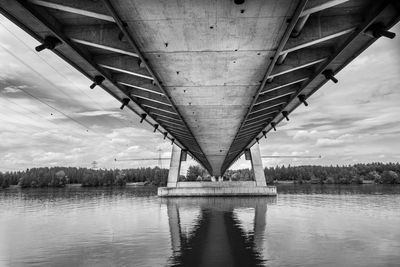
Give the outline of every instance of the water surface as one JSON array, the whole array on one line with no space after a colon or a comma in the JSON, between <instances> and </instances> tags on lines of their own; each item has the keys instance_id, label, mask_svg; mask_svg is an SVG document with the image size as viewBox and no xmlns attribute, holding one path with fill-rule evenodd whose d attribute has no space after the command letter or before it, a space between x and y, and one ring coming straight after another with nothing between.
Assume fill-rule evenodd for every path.
<instances>
[{"instance_id":1,"label":"water surface","mask_svg":"<svg viewBox=\"0 0 400 267\"><path fill-rule=\"evenodd\" d=\"M285 185L278 188L279 196L275 198L192 198L160 199L155 196L155 190L143 188L105 189L88 189L82 188L10 190L0 190L0 266L399 266L400 258L400 187L366 185L362 186L329 186L309 185L303 186Z\"/></svg>"}]
</instances>

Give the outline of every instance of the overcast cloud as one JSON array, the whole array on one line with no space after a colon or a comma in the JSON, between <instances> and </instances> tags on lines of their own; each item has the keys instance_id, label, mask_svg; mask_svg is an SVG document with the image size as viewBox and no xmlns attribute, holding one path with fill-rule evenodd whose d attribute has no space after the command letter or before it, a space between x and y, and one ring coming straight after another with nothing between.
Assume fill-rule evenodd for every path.
<instances>
[{"instance_id":1,"label":"overcast cloud","mask_svg":"<svg viewBox=\"0 0 400 267\"><path fill-rule=\"evenodd\" d=\"M127 109L120 111L120 103L101 89L89 90L90 81L49 51L35 52L34 48L38 43L12 23L0 15L0 121L0 171L15 170L41 166L74 166L89 167L94 160L103 168L119 168L145 166L154 166L157 161L141 162L115 162L114 158L158 157L157 149L161 149L163 157L169 157L171 148L170 143L163 140L161 134L154 134L150 126L139 123L139 118ZM381 161L386 162L398 162L400 158L400 27L396 26L394 30L398 35L394 40L380 39L338 75L339 84L328 83L308 100L309 107L300 106L290 117L290 121L279 124L277 132L270 132L267 139L260 142L263 155L322 155L322 159L264 159L264 166L286 165L317 164L323 165ZM233 168L250 167L250 163L241 158ZM193 160L184 165L194 164ZM165 167L169 162L163 162Z\"/></svg>"}]
</instances>

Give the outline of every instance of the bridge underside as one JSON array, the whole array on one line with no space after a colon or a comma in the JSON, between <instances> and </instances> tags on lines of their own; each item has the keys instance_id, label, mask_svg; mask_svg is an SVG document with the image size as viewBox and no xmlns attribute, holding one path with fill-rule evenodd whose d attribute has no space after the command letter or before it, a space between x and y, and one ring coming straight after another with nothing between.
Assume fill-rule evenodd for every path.
<instances>
[{"instance_id":1,"label":"bridge underside","mask_svg":"<svg viewBox=\"0 0 400 267\"><path fill-rule=\"evenodd\" d=\"M0 4L0 11L30 34L64 59L138 115L144 121L153 125L155 130L174 142L181 148L187 151L213 175L218 176L224 173L243 152L264 136L303 102L357 56L380 36L393 37L386 31L399 21L400 1L346 0L248 0L238 6L233 0L213 1L209 0L189 1L150 0L146 1L108 0L99 1L91 0L2 0ZM57 38L53 48L49 36Z\"/></svg>"}]
</instances>

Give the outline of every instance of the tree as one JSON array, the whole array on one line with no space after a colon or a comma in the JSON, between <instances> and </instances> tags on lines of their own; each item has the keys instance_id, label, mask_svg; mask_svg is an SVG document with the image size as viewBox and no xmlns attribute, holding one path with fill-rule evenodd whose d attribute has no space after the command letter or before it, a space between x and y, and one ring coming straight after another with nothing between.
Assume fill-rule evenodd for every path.
<instances>
[{"instance_id":1,"label":"tree","mask_svg":"<svg viewBox=\"0 0 400 267\"><path fill-rule=\"evenodd\" d=\"M400 183L399 175L396 172L392 171L384 171L382 174L382 182L386 184L391 184Z\"/></svg>"},{"instance_id":2,"label":"tree","mask_svg":"<svg viewBox=\"0 0 400 267\"><path fill-rule=\"evenodd\" d=\"M120 186L125 186L126 184L126 180L125 173L121 172L116 176L115 185Z\"/></svg>"},{"instance_id":3,"label":"tree","mask_svg":"<svg viewBox=\"0 0 400 267\"><path fill-rule=\"evenodd\" d=\"M3 175L0 171L0 184L1 188L8 188L10 186L9 179Z\"/></svg>"},{"instance_id":4,"label":"tree","mask_svg":"<svg viewBox=\"0 0 400 267\"><path fill-rule=\"evenodd\" d=\"M376 183L382 183L382 179L380 174L376 171L370 171L366 176L366 180L372 180Z\"/></svg>"},{"instance_id":5,"label":"tree","mask_svg":"<svg viewBox=\"0 0 400 267\"><path fill-rule=\"evenodd\" d=\"M67 180L65 172L62 170L61 170L57 172L53 175L51 182L51 186L56 187L64 187L67 182Z\"/></svg>"},{"instance_id":6,"label":"tree","mask_svg":"<svg viewBox=\"0 0 400 267\"><path fill-rule=\"evenodd\" d=\"M198 176L203 177L205 176L206 172L203 168L197 165L195 166L190 166L187 171L187 176L186 176L188 181L195 181L197 180Z\"/></svg>"}]
</instances>

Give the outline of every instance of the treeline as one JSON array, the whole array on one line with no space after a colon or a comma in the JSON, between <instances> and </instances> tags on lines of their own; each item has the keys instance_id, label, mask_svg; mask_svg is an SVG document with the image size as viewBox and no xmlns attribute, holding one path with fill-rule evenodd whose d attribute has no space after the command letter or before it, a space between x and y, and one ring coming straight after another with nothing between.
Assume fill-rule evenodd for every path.
<instances>
[{"instance_id":1,"label":"treeline","mask_svg":"<svg viewBox=\"0 0 400 267\"><path fill-rule=\"evenodd\" d=\"M347 184L361 184L365 180L380 184L400 184L400 163L370 163L366 164L359 164L344 166L286 166L267 168L263 169L268 183L272 183L276 181L288 180L296 183Z\"/></svg>"},{"instance_id":2,"label":"treeline","mask_svg":"<svg viewBox=\"0 0 400 267\"><path fill-rule=\"evenodd\" d=\"M370 163L368 164L360 164L344 166L278 166L264 169L265 176L268 184L272 184L281 181L291 181L295 183L344 184L362 184L365 180L379 184L400 184L400 163ZM224 180L239 181L245 181L254 180L252 170L248 169L239 169L237 170L228 170L224 175ZM211 178L204 169L198 166L191 166L188 170L186 180L192 181L197 180L207 181Z\"/></svg>"},{"instance_id":3,"label":"treeline","mask_svg":"<svg viewBox=\"0 0 400 267\"><path fill-rule=\"evenodd\" d=\"M99 169L78 168L72 167L44 167L40 168L32 168L25 171L6 172L4 173L0 172L0 186L5 189L11 185L18 185L23 188L32 187L62 187L68 184L81 184L86 187L97 186L123 186L130 182L144 182L145 184L157 186L162 186L166 185L168 174L168 169L161 169L157 167L153 168L144 168L115 170Z\"/></svg>"},{"instance_id":4,"label":"treeline","mask_svg":"<svg viewBox=\"0 0 400 267\"><path fill-rule=\"evenodd\" d=\"M93 186L123 186L131 182L142 182L146 185L165 186L167 182L168 173L168 169L152 168L120 169L111 170L103 169L95 169L68 167L44 167L42 168L33 168L22 171L0 173L0 186L5 189L11 185L18 185L24 188L29 187L62 187L68 184L81 184L88 187ZM296 183L345 184L360 184L367 180L379 184L400 184L400 163L369 163L343 166L278 166L264 169L265 176L269 184L281 181L292 181ZM194 181L198 180L209 181L211 177L206 170L199 166L189 166L186 176L181 176L179 181ZM246 181L253 180L253 172L249 169L241 169L239 170L228 170L224 175L224 180L241 181Z\"/></svg>"}]
</instances>

